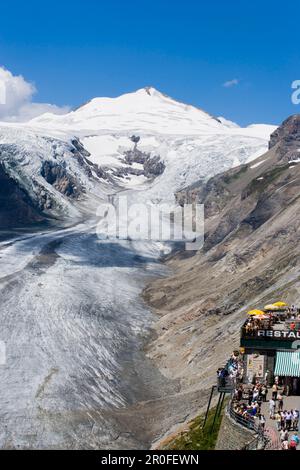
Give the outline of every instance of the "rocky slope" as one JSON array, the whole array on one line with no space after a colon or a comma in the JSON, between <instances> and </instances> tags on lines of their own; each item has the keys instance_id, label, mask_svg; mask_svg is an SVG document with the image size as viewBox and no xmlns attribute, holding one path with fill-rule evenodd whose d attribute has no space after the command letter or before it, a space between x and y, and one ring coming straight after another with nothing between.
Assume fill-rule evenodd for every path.
<instances>
[{"instance_id":1,"label":"rocky slope","mask_svg":"<svg viewBox=\"0 0 300 470\"><path fill-rule=\"evenodd\" d=\"M176 198L181 203L196 201L205 205L205 240L203 248L193 256L189 253L181 252L167 261L174 273L171 277L153 282L144 292L144 297L160 316L156 326L157 337L152 343L148 352L168 377L180 380L182 398L185 402L185 411L190 416L197 412L189 397L197 393L203 406L207 389L214 381L217 367L224 362L230 353L239 343L239 329L243 322L248 308L262 305L280 297L289 302L300 302L299 238L300 192L300 114L289 118L271 135L269 151L251 163L240 166L212 178L206 183L200 182L177 193Z\"/></svg>"}]
</instances>

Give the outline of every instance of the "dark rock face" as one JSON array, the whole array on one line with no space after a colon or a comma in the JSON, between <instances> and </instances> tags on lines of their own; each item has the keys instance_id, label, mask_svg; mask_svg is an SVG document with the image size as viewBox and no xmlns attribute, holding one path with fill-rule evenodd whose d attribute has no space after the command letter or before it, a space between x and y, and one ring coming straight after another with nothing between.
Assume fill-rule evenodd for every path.
<instances>
[{"instance_id":1,"label":"dark rock face","mask_svg":"<svg viewBox=\"0 0 300 470\"><path fill-rule=\"evenodd\" d=\"M79 155L80 153L82 163L84 162L84 158L86 158L90 157L90 153L86 150L82 144L79 139L73 139L71 142L74 147L75 151L73 151L74 155L76 152L75 152L76 150Z\"/></svg>"},{"instance_id":2,"label":"dark rock face","mask_svg":"<svg viewBox=\"0 0 300 470\"><path fill-rule=\"evenodd\" d=\"M156 177L160 175L164 172L165 168L165 164L161 161L159 156L153 156L155 157L150 158L152 157L147 158L144 164L144 166L145 176L149 178L154 177L152 176Z\"/></svg>"},{"instance_id":3,"label":"dark rock face","mask_svg":"<svg viewBox=\"0 0 300 470\"><path fill-rule=\"evenodd\" d=\"M150 180L155 178L163 173L165 169L165 165L158 155L156 156L152 156L148 153L140 151L137 147L137 143L139 142L140 138L136 136L132 136L131 139L135 144L133 149L129 150L124 153L124 158L120 160L127 166L113 169L112 173L115 177L122 178L128 178L132 175L137 176L144 176ZM103 176L98 175L98 176L106 179L110 179L105 170L106 169L98 168L98 170L103 172ZM140 164L144 168L134 168L133 165L135 163Z\"/></svg>"},{"instance_id":4,"label":"dark rock face","mask_svg":"<svg viewBox=\"0 0 300 470\"><path fill-rule=\"evenodd\" d=\"M280 141L285 138L286 142L290 141L295 141L295 137L300 140L300 114L291 116L283 122L281 126L272 133L270 137L269 148L270 149L276 145Z\"/></svg>"},{"instance_id":5,"label":"dark rock face","mask_svg":"<svg viewBox=\"0 0 300 470\"><path fill-rule=\"evenodd\" d=\"M6 229L12 227L19 227L33 223L41 222L43 218L42 214L33 205L30 199L24 191L20 189L16 181L15 181L7 175L1 163L0 164L0 229Z\"/></svg>"},{"instance_id":6,"label":"dark rock face","mask_svg":"<svg viewBox=\"0 0 300 470\"><path fill-rule=\"evenodd\" d=\"M216 226L212 223L210 228L206 232L204 249L208 251L229 237L233 237L249 230L254 231L258 229L291 204L299 194L299 180L300 166L296 163L300 158L300 114L289 118L272 134L269 153L254 162L230 170L212 178L207 182L202 181L177 193L176 197L178 204L193 203L204 204L206 221L213 217L218 217L218 222Z\"/></svg>"},{"instance_id":7,"label":"dark rock face","mask_svg":"<svg viewBox=\"0 0 300 470\"><path fill-rule=\"evenodd\" d=\"M83 191L83 189L79 183L71 176L67 174L66 167L61 165L56 164L50 161L46 161L42 163L41 174L49 184L50 184L62 194L68 197L77 198Z\"/></svg>"},{"instance_id":8,"label":"dark rock face","mask_svg":"<svg viewBox=\"0 0 300 470\"><path fill-rule=\"evenodd\" d=\"M100 167L89 159L90 154L84 147L78 139L73 139L72 142L74 149L72 149L73 156L74 156L88 177L92 179L92 169L98 177L104 179L108 179L107 173Z\"/></svg>"},{"instance_id":9,"label":"dark rock face","mask_svg":"<svg viewBox=\"0 0 300 470\"><path fill-rule=\"evenodd\" d=\"M136 136L134 135L132 136L131 137L131 141L137 145L140 140L140 136Z\"/></svg>"},{"instance_id":10,"label":"dark rock face","mask_svg":"<svg viewBox=\"0 0 300 470\"><path fill-rule=\"evenodd\" d=\"M79 139L73 139L71 142L74 148L72 150L73 155L76 159L88 177L92 179L93 173L92 175L92 170L94 171L97 177L105 180L109 179L109 177L105 170L94 163L89 159L90 153L86 150L82 144Z\"/></svg>"},{"instance_id":11,"label":"dark rock face","mask_svg":"<svg viewBox=\"0 0 300 470\"><path fill-rule=\"evenodd\" d=\"M132 174L144 175L148 178L154 178L160 175L164 172L165 168L165 164L161 160L159 156L152 156L148 153L143 152L138 149L136 145L135 145L134 149L125 152L124 160L128 165L132 165L133 163L137 163L143 165L144 170L139 170L133 169L136 171Z\"/></svg>"},{"instance_id":12,"label":"dark rock face","mask_svg":"<svg viewBox=\"0 0 300 470\"><path fill-rule=\"evenodd\" d=\"M66 162L60 163L56 163L52 161L46 161L42 163L41 174L45 179L51 185L62 194L71 198L78 198L86 191L77 179L68 174ZM73 147L71 150L72 155L77 161L85 174L90 178L92 178L92 169L98 177L103 179L107 179L107 175L105 171L89 160L90 154L82 145L79 139L73 139L71 142Z\"/></svg>"}]
</instances>

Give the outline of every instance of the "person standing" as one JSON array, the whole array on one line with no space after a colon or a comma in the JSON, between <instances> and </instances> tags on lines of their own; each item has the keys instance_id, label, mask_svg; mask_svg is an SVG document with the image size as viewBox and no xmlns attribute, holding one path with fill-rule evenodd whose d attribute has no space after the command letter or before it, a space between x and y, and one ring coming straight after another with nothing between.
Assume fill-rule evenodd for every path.
<instances>
[{"instance_id":1,"label":"person standing","mask_svg":"<svg viewBox=\"0 0 300 470\"><path fill-rule=\"evenodd\" d=\"M300 441L297 433L293 433L293 435L291 437L291 443L294 442L296 443L296 447L295 445L296 449L297 447L298 446Z\"/></svg>"},{"instance_id":2,"label":"person standing","mask_svg":"<svg viewBox=\"0 0 300 470\"><path fill-rule=\"evenodd\" d=\"M263 431L265 429L265 425L266 421L265 416L262 414L259 415L259 421L260 427Z\"/></svg>"},{"instance_id":3,"label":"person standing","mask_svg":"<svg viewBox=\"0 0 300 470\"><path fill-rule=\"evenodd\" d=\"M255 387L253 391L252 400L252 402L257 402L259 395L259 391L257 387Z\"/></svg>"},{"instance_id":4,"label":"person standing","mask_svg":"<svg viewBox=\"0 0 300 470\"><path fill-rule=\"evenodd\" d=\"M266 386L268 386L269 378L270 378L270 374L269 370L266 370L266 372L264 376L264 381Z\"/></svg>"},{"instance_id":5,"label":"person standing","mask_svg":"<svg viewBox=\"0 0 300 470\"><path fill-rule=\"evenodd\" d=\"M285 429L285 414L282 410L280 413L281 417L281 429Z\"/></svg>"},{"instance_id":6,"label":"person standing","mask_svg":"<svg viewBox=\"0 0 300 470\"><path fill-rule=\"evenodd\" d=\"M272 397L275 402L277 398L278 388L278 387L276 383L274 383L272 389Z\"/></svg>"},{"instance_id":7,"label":"person standing","mask_svg":"<svg viewBox=\"0 0 300 470\"><path fill-rule=\"evenodd\" d=\"M278 403L278 409L280 412L283 411L283 405L284 405L283 401L283 397L280 393L277 395Z\"/></svg>"},{"instance_id":8,"label":"person standing","mask_svg":"<svg viewBox=\"0 0 300 470\"><path fill-rule=\"evenodd\" d=\"M296 441L292 440L291 440L289 444L288 450L297 450L297 445Z\"/></svg>"},{"instance_id":9,"label":"person standing","mask_svg":"<svg viewBox=\"0 0 300 470\"><path fill-rule=\"evenodd\" d=\"M251 389L249 389L248 396L248 405L251 406L253 395L253 390Z\"/></svg>"},{"instance_id":10,"label":"person standing","mask_svg":"<svg viewBox=\"0 0 300 470\"><path fill-rule=\"evenodd\" d=\"M261 393L262 401L265 402L266 402L267 398L268 389L267 388L264 384L261 389Z\"/></svg>"},{"instance_id":11,"label":"person standing","mask_svg":"<svg viewBox=\"0 0 300 470\"><path fill-rule=\"evenodd\" d=\"M287 430L286 430L282 428L280 432L280 438L281 442L285 442L284 441L288 440L288 434Z\"/></svg>"},{"instance_id":12,"label":"person standing","mask_svg":"<svg viewBox=\"0 0 300 470\"><path fill-rule=\"evenodd\" d=\"M289 443L287 439L283 441L282 442L282 450L289 450Z\"/></svg>"},{"instance_id":13,"label":"person standing","mask_svg":"<svg viewBox=\"0 0 300 470\"><path fill-rule=\"evenodd\" d=\"M277 430L280 431L281 429L281 415L279 411L278 410L275 414L275 419L277 427Z\"/></svg>"},{"instance_id":14,"label":"person standing","mask_svg":"<svg viewBox=\"0 0 300 470\"><path fill-rule=\"evenodd\" d=\"M293 412L293 429L294 431L298 431L299 415L299 411L295 409Z\"/></svg>"},{"instance_id":15,"label":"person standing","mask_svg":"<svg viewBox=\"0 0 300 470\"><path fill-rule=\"evenodd\" d=\"M275 411L275 402L273 398L271 400L270 398L269 405L269 409L270 419L274 419Z\"/></svg>"},{"instance_id":16,"label":"person standing","mask_svg":"<svg viewBox=\"0 0 300 470\"><path fill-rule=\"evenodd\" d=\"M291 430L292 418L292 413L291 411L287 411L285 418L286 427L287 431L290 431Z\"/></svg>"}]
</instances>

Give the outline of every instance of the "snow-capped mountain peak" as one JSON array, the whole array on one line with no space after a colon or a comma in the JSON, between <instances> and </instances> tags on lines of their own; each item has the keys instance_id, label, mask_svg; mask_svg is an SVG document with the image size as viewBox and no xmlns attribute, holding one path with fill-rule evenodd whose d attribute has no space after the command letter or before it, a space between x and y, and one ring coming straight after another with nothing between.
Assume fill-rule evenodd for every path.
<instances>
[{"instance_id":1,"label":"snow-capped mountain peak","mask_svg":"<svg viewBox=\"0 0 300 470\"><path fill-rule=\"evenodd\" d=\"M205 179L239 164L250 161L267 150L269 137L275 126L255 125L244 128L236 126L222 118L218 119L198 108L175 100L152 87L145 87L115 98L103 97L94 98L80 107L64 115L45 114L26 123L20 124L8 124L1 126L0 143L5 152L12 142L15 134L20 135L17 152L24 153L20 146L24 142L27 158L19 161L16 169L13 164L14 150L9 152L10 158L5 162L9 167L10 177L23 181L29 181L33 172L38 186L53 194L50 181L54 180L54 174L59 173L59 177L55 177L55 197L61 198L56 189L66 185L77 188L81 187L80 197L90 192L92 186L100 184L112 192L121 188L133 187L143 190L140 197L153 201L174 200L174 193L200 179ZM57 148L65 149L62 156L57 154ZM79 150L73 149L73 141L78 142ZM36 146L41 146L43 153L34 150ZM31 167L34 162L34 173Z\"/></svg>"},{"instance_id":2,"label":"snow-capped mountain peak","mask_svg":"<svg viewBox=\"0 0 300 470\"><path fill-rule=\"evenodd\" d=\"M96 97L68 114L63 115L45 114L32 120L29 124L36 127L53 128L59 128L69 132L78 132L82 130L98 131L106 129L118 131L132 130L163 134L176 135L182 134L191 135L211 131L222 130L223 126L218 120L200 109L177 101L152 87L145 87L134 92L124 94L115 98L101 97Z\"/></svg>"}]
</instances>

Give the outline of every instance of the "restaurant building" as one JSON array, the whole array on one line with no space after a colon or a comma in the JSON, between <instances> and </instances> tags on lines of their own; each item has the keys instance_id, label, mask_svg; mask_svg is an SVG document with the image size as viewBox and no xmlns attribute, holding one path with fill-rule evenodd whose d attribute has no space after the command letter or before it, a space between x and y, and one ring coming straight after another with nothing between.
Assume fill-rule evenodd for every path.
<instances>
[{"instance_id":1,"label":"restaurant building","mask_svg":"<svg viewBox=\"0 0 300 470\"><path fill-rule=\"evenodd\" d=\"M272 386L277 376L280 384L285 385L287 393L300 395L300 317L293 318L287 311L267 313L260 311L262 317L246 321L241 329L240 344L240 351L243 355L244 361L244 377L247 382L252 382L255 378L267 381L268 385ZM249 328L249 323L253 325Z\"/></svg>"}]
</instances>

